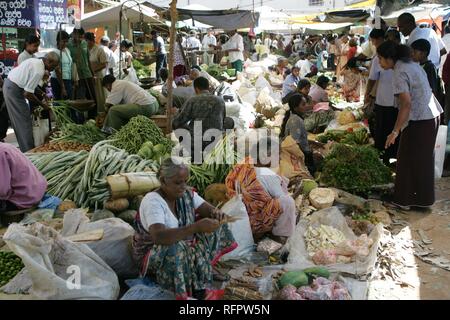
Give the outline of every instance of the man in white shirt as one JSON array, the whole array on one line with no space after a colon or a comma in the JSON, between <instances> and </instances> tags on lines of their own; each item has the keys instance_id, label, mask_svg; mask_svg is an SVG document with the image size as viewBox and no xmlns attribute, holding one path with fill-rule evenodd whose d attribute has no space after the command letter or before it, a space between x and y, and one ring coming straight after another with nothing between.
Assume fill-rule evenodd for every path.
<instances>
[{"instance_id":1,"label":"man in white shirt","mask_svg":"<svg viewBox=\"0 0 450 320\"><path fill-rule=\"evenodd\" d=\"M109 49L109 44L110 40L107 36L103 36L101 39L100 44L100 48L103 49L107 57L108 64L106 68L103 71L103 76L110 74L114 75L115 61L114 55L113 51Z\"/></svg>"},{"instance_id":2,"label":"man in white shirt","mask_svg":"<svg viewBox=\"0 0 450 320\"><path fill-rule=\"evenodd\" d=\"M188 38L187 39L185 43L184 48L189 54L190 60L190 64L191 66L196 65L198 64L196 51L200 50L202 47L202 45L200 41L197 37L197 35L196 31L191 31L190 33L190 37Z\"/></svg>"},{"instance_id":3,"label":"man in white shirt","mask_svg":"<svg viewBox=\"0 0 450 320\"><path fill-rule=\"evenodd\" d=\"M3 88L4 97L9 116L20 148L22 152L27 152L35 147L33 138L32 121L28 102L33 102L41 106L48 111L48 105L46 101L42 101L37 98L34 93L36 88L44 76L46 71L52 71L59 65L59 56L54 52L48 52L45 57L41 59L31 58L24 61L17 67L10 71L7 79L5 80Z\"/></svg>"},{"instance_id":4,"label":"man in white shirt","mask_svg":"<svg viewBox=\"0 0 450 320\"><path fill-rule=\"evenodd\" d=\"M438 36L434 30L430 28L421 28L416 25L415 17L409 13L404 13L398 17L397 24L401 33L405 36L409 36L407 43L408 47L415 41L419 39L424 39L429 41L431 45L431 50L429 55L429 59L433 62L437 69L439 69L441 61L441 56L444 56L447 52L447 51L443 42Z\"/></svg>"},{"instance_id":5,"label":"man in white shirt","mask_svg":"<svg viewBox=\"0 0 450 320\"><path fill-rule=\"evenodd\" d=\"M243 70L244 54L243 56L244 48L243 37L237 33L237 30L232 30L230 36L230 38L222 47L223 50L228 53L230 63L231 63L233 68L238 72L242 72Z\"/></svg>"},{"instance_id":6,"label":"man in white shirt","mask_svg":"<svg viewBox=\"0 0 450 320\"><path fill-rule=\"evenodd\" d=\"M118 130L127 123L132 118L139 115L143 115L149 117L157 113L159 108L159 105L155 97L134 83L124 80L116 80L113 75L108 75L103 78L102 84L109 93L106 102L105 106L107 114L105 121L104 128L105 132L111 133L113 129Z\"/></svg>"},{"instance_id":7,"label":"man in white shirt","mask_svg":"<svg viewBox=\"0 0 450 320\"><path fill-rule=\"evenodd\" d=\"M212 51L217 44L217 40L213 33L213 29L208 29L208 34L204 37L202 42L203 48L203 50L208 51ZM210 65L214 63L214 54L210 54L206 51L203 58L205 64Z\"/></svg>"},{"instance_id":8,"label":"man in white shirt","mask_svg":"<svg viewBox=\"0 0 450 320\"><path fill-rule=\"evenodd\" d=\"M308 59L307 61L306 54L303 52L302 51L299 55L300 59L296 64L295 66L300 69L299 76L301 78L305 78L311 71L312 64Z\"/></svg>"}]
</instances>

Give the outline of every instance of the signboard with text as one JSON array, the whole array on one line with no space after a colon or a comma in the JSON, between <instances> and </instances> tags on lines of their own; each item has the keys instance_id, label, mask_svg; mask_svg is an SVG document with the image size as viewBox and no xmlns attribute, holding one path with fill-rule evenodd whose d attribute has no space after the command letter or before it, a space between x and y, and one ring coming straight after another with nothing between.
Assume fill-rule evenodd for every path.
<instances>
[{"instance_id":1,"label":"signboard with text","mask_svg":"<svg viewBox=\"0 0 450 320\"><path fill-rule=\"evenodd\" d=\"M36 27L40 29L58 29L61 23L67 23L67 0L35 0L36 16Z\"/></svg>"},{"instance_id":2,"label":"signboard with text","mask_svg":"<svg viewBox=\"0 0 450 320\"><path fill-rule=\"evenodd\" d=\"M74 12L75 5L79 6L79 2L75 2L72 0L0 0L0 27L32 28L45 29L58 29L61 23L67 23L68 6L71 6L70 12Z\"/></svg>"},{"instance_id":3,"label":"signboard with text","mask_svg":"<svg viewBox=\"0 0 450 320\"><path fill-rule=\"evenodd\" d=\"M0 0L0 27L4 27L29 28L35 27L35 11L34 0Z\"/></svg>"}]
</instances>

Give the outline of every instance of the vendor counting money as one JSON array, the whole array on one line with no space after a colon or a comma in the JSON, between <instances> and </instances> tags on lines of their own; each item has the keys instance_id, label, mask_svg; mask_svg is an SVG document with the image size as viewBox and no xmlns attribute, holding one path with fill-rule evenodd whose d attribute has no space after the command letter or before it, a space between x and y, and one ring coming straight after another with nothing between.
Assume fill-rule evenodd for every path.
<instances>
[{"instance_id":1,"label":"vendor counting money","mask_svg":"<svg viewBox=\"0 0 450 320\"><path fill-rule=\"evenodd\" d=\"M107 115L105 121L104 130L111 133L112 129L118 130L123 126L132 118L139 115L143 115L149 117L157 113L159 105L156 99L149 93L134 83L124 80L118 80L112 75L108 75L103 78L102 83L109 93L106 102L106 109Z\"/></svg>"}]
</instances>

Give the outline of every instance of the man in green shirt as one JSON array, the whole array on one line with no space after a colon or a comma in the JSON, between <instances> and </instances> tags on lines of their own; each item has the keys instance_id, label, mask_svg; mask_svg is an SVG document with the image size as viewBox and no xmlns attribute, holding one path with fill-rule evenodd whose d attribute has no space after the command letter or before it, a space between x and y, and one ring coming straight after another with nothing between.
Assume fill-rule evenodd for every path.
<instances>
[{"instance_id":1,"label":"man in green shirt","mask_svg":"<svg viewBox=\"0 0 450 320\"><path fill-rule=\"evenodd\" d=\"M90 67L89 58L89 51L87 46L87 42L83 39L84 34L84 30L82 29L74 29L71 39L67 46L70 51L73 62L76 66L78 77L78 81L74 81L74 87L75 97L78 99L85 99L94 100L96 99L94 82L93 74ZM97 112L97 108L93 108L89 113L89 118L95 118Z\"/></svg>"}]
</instances>

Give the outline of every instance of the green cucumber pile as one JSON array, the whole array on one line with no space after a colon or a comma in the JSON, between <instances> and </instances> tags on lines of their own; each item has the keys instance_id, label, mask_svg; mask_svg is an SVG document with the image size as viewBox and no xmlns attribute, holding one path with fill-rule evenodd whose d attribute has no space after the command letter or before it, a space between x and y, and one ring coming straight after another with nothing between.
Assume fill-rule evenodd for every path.
<instances>
[{"instance_id":1,"label":"green cucumber pile","mask_svg":"<svg viewBox=\"0 0 450 320\"><path fill-rule=\"evenodd\" d=\"M5 285L21 271L24 267L24 265L19 257L12 252L8 252L0 251L0 287Z\"/></svg>"}]
</instances>

